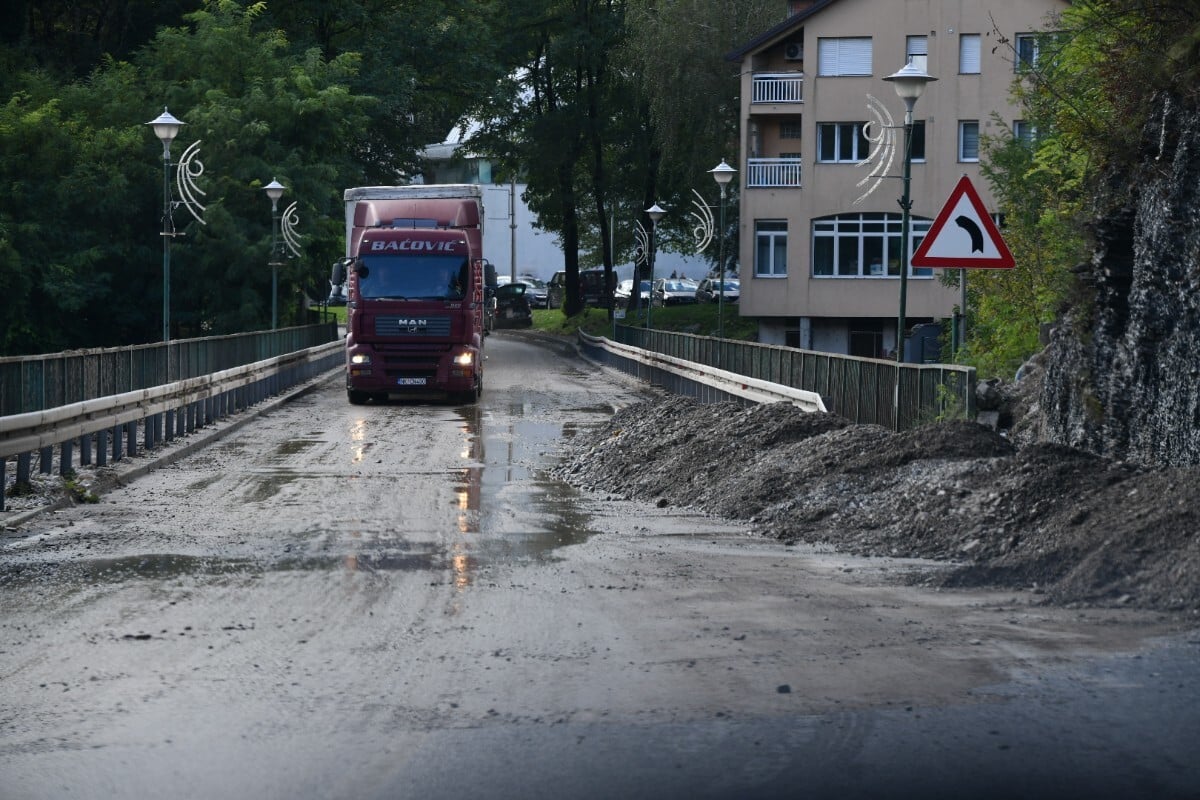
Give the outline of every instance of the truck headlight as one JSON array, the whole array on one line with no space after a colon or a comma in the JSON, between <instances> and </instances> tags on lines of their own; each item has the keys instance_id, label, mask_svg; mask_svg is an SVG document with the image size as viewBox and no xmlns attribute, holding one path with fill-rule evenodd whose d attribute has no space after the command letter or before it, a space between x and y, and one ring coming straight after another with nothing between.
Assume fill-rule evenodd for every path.
<instances>
[{"instance_id":1,"label":"truck headlight","mask_svg":"<svg viewBox=\"0 0 1200 800\"><path fill-rule=\"evenodd\" d=\"M466 351L455 356L453 360L454 365L459 366L468 367L472 365L474 360L474 353L470 351Z\"/></svg>"},{"instance_id":2,"label":"truck headlight","mask_svg":"<svg viewBox=\"0 0 1200 800\"><path fill-rule=\"evenodd\" d=\"M360 353L356 353L350 356L350 363L353 365L367 365L371 364L371 356L368 354Z\"/></svg>"}]
</instances>

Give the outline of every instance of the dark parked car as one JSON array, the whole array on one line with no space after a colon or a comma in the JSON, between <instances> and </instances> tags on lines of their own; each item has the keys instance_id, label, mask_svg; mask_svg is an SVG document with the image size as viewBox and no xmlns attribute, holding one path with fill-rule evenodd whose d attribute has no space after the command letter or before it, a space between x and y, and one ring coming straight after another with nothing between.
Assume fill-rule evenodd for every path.
<instances>
[{"instance_id":1,"label":"dark parked car","mask_svg":"<svg viewBox=\"0 0 1200 800\"><path fill-rule=\"evenodd\" d=\"M701 281L696 291L696 300L700 303L710 302L715 303L719 302L721 291L721 281L717 279L706 279ZM740 280L727 278L724 282L724 301L728 303L737 303L740 296Z\"/></svg>"},{"instance_id":2,"label":"dark parked car","mask_svg":"<svg viewBox=\"0 0 1200 800\"><path fill-rule=\"evenodd\" d=\"M518 282L526 283L527 287L526 296L531 307L544 309L549 307L548 285L543 281L533 276L523 276L518 278Z\"/></svg>"},{"instance_id":3,"label":"dark parked car","mask_svg":"<svg viewBox=\"0 0 1200 800\"><path fill-rule=\"evenodd\" d=\"M532 312L526 294L528 287L524 282L517 282L499 286L495 289L496 306L496 319L495 324L496 328L511 327L528 327L532 325Z\"/></svg>"}]
</instances>

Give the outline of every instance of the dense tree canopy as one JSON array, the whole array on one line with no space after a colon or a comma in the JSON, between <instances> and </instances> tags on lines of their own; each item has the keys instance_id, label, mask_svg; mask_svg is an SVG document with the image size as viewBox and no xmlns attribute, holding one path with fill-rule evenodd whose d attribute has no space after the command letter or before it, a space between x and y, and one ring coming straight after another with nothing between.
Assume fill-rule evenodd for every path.
<instances>
[{"instance_id":1,"label":"dense tree canopy","mask_svg":"<svg viewBox=\"0 0 1200 800\"><path fill-rule=\"evenodd\" d=\"M172 217L183 236L172 240L172 337L264 328L270 321L271 204L260 189L274 177L288 188L279 209L295 201L304 253L281 272L281 323L298 323L301 291L325 294L328 266L342 251L341 191L345 186L397 182L417 167L417 149L442 138L476 92L506 72L478 47L482 34L474 13L486 13L486 3L363 0L339 4L332 19L326 3L279 3L279 17L270 17L265 2L244 7L232 0L168 3L71 4L48 16L60 4L26 5L21 29L8 29L0 50L4 102L0 109L0 173L7 190L0 198L0 289L7 303L0 325L0 353L15 354L152 341L161 336L162 260L162 150L146 123L166 108L186 123L171 151L175 160L198 139L204 225L178 207ZM476 57L484 64L459 75ZM79 39L95 46L70 48Z\"/></svg>"}]
</instances>

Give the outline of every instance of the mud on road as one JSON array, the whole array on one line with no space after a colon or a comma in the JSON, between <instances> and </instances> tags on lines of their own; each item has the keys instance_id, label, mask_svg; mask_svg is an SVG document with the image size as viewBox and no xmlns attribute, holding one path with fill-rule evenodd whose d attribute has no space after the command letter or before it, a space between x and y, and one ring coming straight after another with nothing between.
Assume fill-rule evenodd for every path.
<instances>
[{"instance_id":1,"label":"mud on road","mask_svg":"<svg viewBox=\"0 0 1200 800\"><path fill-rule=\"evenodd\" d=\"M784 541L824 544L853 555L937 559L953 568L913 579L935 586L999 588L1033 592L1048 603L1141 607L1200 617L1200 469L1143 469L1056 445L1035 444L1017 448L1006 437L972 422L945 422L898 434L875 425L857 425L833 414L806 414L785 403L743 409L731 404L706 405L675 396L626 408L590 437L575 439L557 475L570 482L628 498L686 507L747 522L764 534Z\"/></svg>"}]
</instances>

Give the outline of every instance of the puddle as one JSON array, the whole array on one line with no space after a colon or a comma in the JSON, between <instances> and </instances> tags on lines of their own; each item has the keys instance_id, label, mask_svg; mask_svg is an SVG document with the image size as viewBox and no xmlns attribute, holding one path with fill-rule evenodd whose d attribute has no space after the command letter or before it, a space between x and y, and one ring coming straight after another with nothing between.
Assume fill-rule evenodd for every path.
<instances>
[{"instance_id":1,"label":"puddle","mask_svg":"<svg viewBox=\"0 0 1200 800\"><path fill-rule=\"evenodd\" d=\"M283 456L289 456L298 454L304 452L318 444L318 441L306 439L293 439L285 442L276 449L276 455Z\"/></svg>"},{"instance_id":2,"label":"puddle","mask_svg":"<svg viewBox=\"0 0 1200 800\"><path fill-rule=\"evenodd\" d=\"M246 502L262 503L272 499L286 486L304 477L298 473L287 471L280 471L267 474L261 474L253 476L251 486L245 494Z\"/></svg>"}]
</instances>

